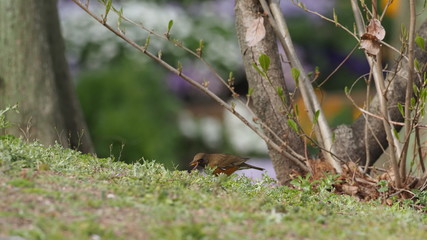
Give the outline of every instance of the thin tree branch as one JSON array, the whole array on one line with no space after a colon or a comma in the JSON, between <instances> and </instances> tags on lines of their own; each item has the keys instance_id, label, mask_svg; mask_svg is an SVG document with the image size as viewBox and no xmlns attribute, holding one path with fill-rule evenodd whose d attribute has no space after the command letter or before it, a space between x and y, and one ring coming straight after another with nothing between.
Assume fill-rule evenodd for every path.
<instances>
[{"instance_id":1,"label":"thin tree branch","mask_svg":"<svg viewBox=\"0 0 427 240\"><path fill-rule=\"evenodd\" d=\"M414 0L409 0L410 21L409 26L408 52L408 59L409 57L408 64L408 79L406 87L405 106L405 118L404 116L405 124L405 137L406 141L409 141L409 137L412 131L412 121L411 114L412 110L411 103L411 99L413 96L414 60L414 54L415 32L416 17L415 8L415 4ZM405 181L406 171L406 161L408 149L408 144L405 144L400 157L400 174L402 178L402 181Z\"/></svg>"},{"instance_id":2,"label":"thin tree branch","mask_svg":"<svg viewBox=\"0 0 427 240\"><path fill-rule=\"evenodd\" d=\"M421 167L423 175L426 171L426 168L423 160L422 147L420 137L419 129L417 127L415 130L416 141L418 148L417 146L418 152L419 164Z\"/></svg>"},{"instance_id":3,"label":"thin tree branch","mask_svg":"<svg viewBox=\"0 0 427 240\"><path fill-rule=\"evenodd\" d=\"M366 120L365 121L364 135L366 158L365 167L363 173L367 173L368 168L370 164L371 160L369 152L370 148L369 149L368 139L370 126L369 123L369 117L367 114L363 114ZM372 78L372 76L370 73L367 82L366 97L365 104L365 108L368 109L368 107L370 104L370 86Z\"/></svg>"}]
</instances>

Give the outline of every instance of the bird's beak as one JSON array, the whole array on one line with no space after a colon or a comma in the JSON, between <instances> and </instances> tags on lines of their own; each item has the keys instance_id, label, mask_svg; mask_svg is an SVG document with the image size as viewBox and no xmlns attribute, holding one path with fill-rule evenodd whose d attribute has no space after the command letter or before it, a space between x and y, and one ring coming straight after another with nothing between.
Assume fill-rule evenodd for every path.
<instances>
[{"instance_id":1,"label":"bird's beak","mask_svg":"<svg viewBox=\"0 0 427 240\"><path fill-rule=\"evenodd\" d=\"M199 162L197 161L192 161L190 164L190 166L194 166L192 170L196 169L198 166Z\"/></svg>"}]
</instances>

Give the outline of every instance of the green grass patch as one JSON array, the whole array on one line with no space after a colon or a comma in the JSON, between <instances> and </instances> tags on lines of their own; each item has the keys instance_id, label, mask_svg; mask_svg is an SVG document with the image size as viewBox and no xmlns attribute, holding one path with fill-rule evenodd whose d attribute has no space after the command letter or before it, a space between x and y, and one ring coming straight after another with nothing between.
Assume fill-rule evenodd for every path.
<instances>
[{"instance_id":1,"label":"green grass patch","mask_svg":"<svg viewBox=\"0 0 427 240\"><path fill-rule=\"evenodd\" d=\"M349 196L337 195L330 192L331 182L327 179L314 189L307 187L299 190L283 186L276 186L273 180L266 176L260 181L254 182L243 176L203 176L196 172L174 171L166 170L162 165L149 161L132 164L117 162L110 158L101 159L57 146L45 147L37 143L26 143L16 138L8 136L0 138L0 221L0 236L18 235L28 239L99 239L427 239L427 218L425 214L417 211L404 204L397 203L390 207L382 205L380 201L360 202Z\"/></svg>"}]
</instances>

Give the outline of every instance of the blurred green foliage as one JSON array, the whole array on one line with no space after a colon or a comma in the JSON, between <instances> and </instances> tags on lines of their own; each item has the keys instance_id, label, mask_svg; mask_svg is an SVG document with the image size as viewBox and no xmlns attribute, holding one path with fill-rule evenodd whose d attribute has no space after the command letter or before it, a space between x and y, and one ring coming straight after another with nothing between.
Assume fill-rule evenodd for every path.
<instances>
[{"instance_id":1,"label":"blurred green foliage","mask_svg":"<svg viewBox=\"0 0 427 240\"><path fill-rule=\"evenodd\" d=\"M119 160L127 162L135 162L143 156L147 159L155 159L170 168L179 156L182 137L178 130L177 115L181 106L175 97L166 90L164 79L158 66L151 63L143 63L122 57L117 60L113 61L107 66L98 70L82 73L77 84L77 90L96 150L97 154L102 157L113 155Z\"/></svg>"}]
</instances>

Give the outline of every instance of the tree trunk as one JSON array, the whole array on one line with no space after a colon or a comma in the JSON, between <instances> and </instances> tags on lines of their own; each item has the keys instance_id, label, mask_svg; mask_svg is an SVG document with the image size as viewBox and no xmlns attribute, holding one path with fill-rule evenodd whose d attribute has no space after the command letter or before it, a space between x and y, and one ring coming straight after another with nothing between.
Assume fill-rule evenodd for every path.
<instances>
[{"instance_id":1,"label":"tree trunk","mask_svg":"<svg viewBox=\"0 0 427 240\"><path fill-rule=\"evenodd\" d=\"M298 153L304 156L304 145L302 140L287 124L288 121L285 108L277 92L278 87L286 89L284 76L282 71L280 59L275 35L271 26L268 21L264 21L266 32L266 37L253 47L248 47L245 37L247 29L253 20L260 17L262 10L260 3L256 0L236 0L235 9L237 35L243 57L244 64L249 87L254 90L251 96L252 105L257 116L265 123L280 137ZM278 179L281 184L286 184L290 179L290 174L293 170L302 171L295 164L288 159L284 158L280 153L269 148L269 153ZM271 60L268 72L271 82L260 75L253 66L261 54L266 54ZM264 129L267 135L271 139L275 139L272 134Z\"/></svg>"},{"instance_id":2,"label":"tree trunk","mask_svg":"<svg viewBox=\"0 0 427 240\"><path fill-rule=\"evenodd\" d=\"M382 120L371 116L367 116L369 128L367 142L365 142L365 129L366 119L362 114L352 125L342 125L335 129L335 138L334 147L338 156L345 161L354 161L364 166L366 159L370 159L370 165L374 164L388 146ZM390 115L390 120L400 122L404 120L396 105L400 102L404 107L406 84L408 73L408 61L402 60L401 64L397 69L397 74L389 73L386 79L386 86L390 85L388 89L387 96ZM425 65L427 61L427 52L421 49L417 46L415 49L415 57L423 68L422 72L425 72ZM370 104L369 111L380 116L379 101L377 95ZM425 39L427 39L427 20L419 27L418 34ZM366 145L370 146L368 158L366 152ZM415 84L420 85L420 81L414 81ZM396 127L398 131L401 127ZM392 70L396 69L395 66Z\"/></svg>"},{"instance_id":3,"label":"tree trunk","mask_svg":"<svg viewBox=\"0 0 427 240\"><path fill-rule=\"evenodd\" d=\"M8 114L7 119L14 125L2 133L22 136L28 140L37 139L42 143L48 145L58 142L67 147L77 148L84 152L93 152L92 144L74 90L70 77L64 53L64 43L61 35L58 14L55 0L31 1L23 0L1 0L0 5L0 93L1 98L0 105L1 110L10 105L18 104L19 114Z\"/></svg>"}]
</instances>

